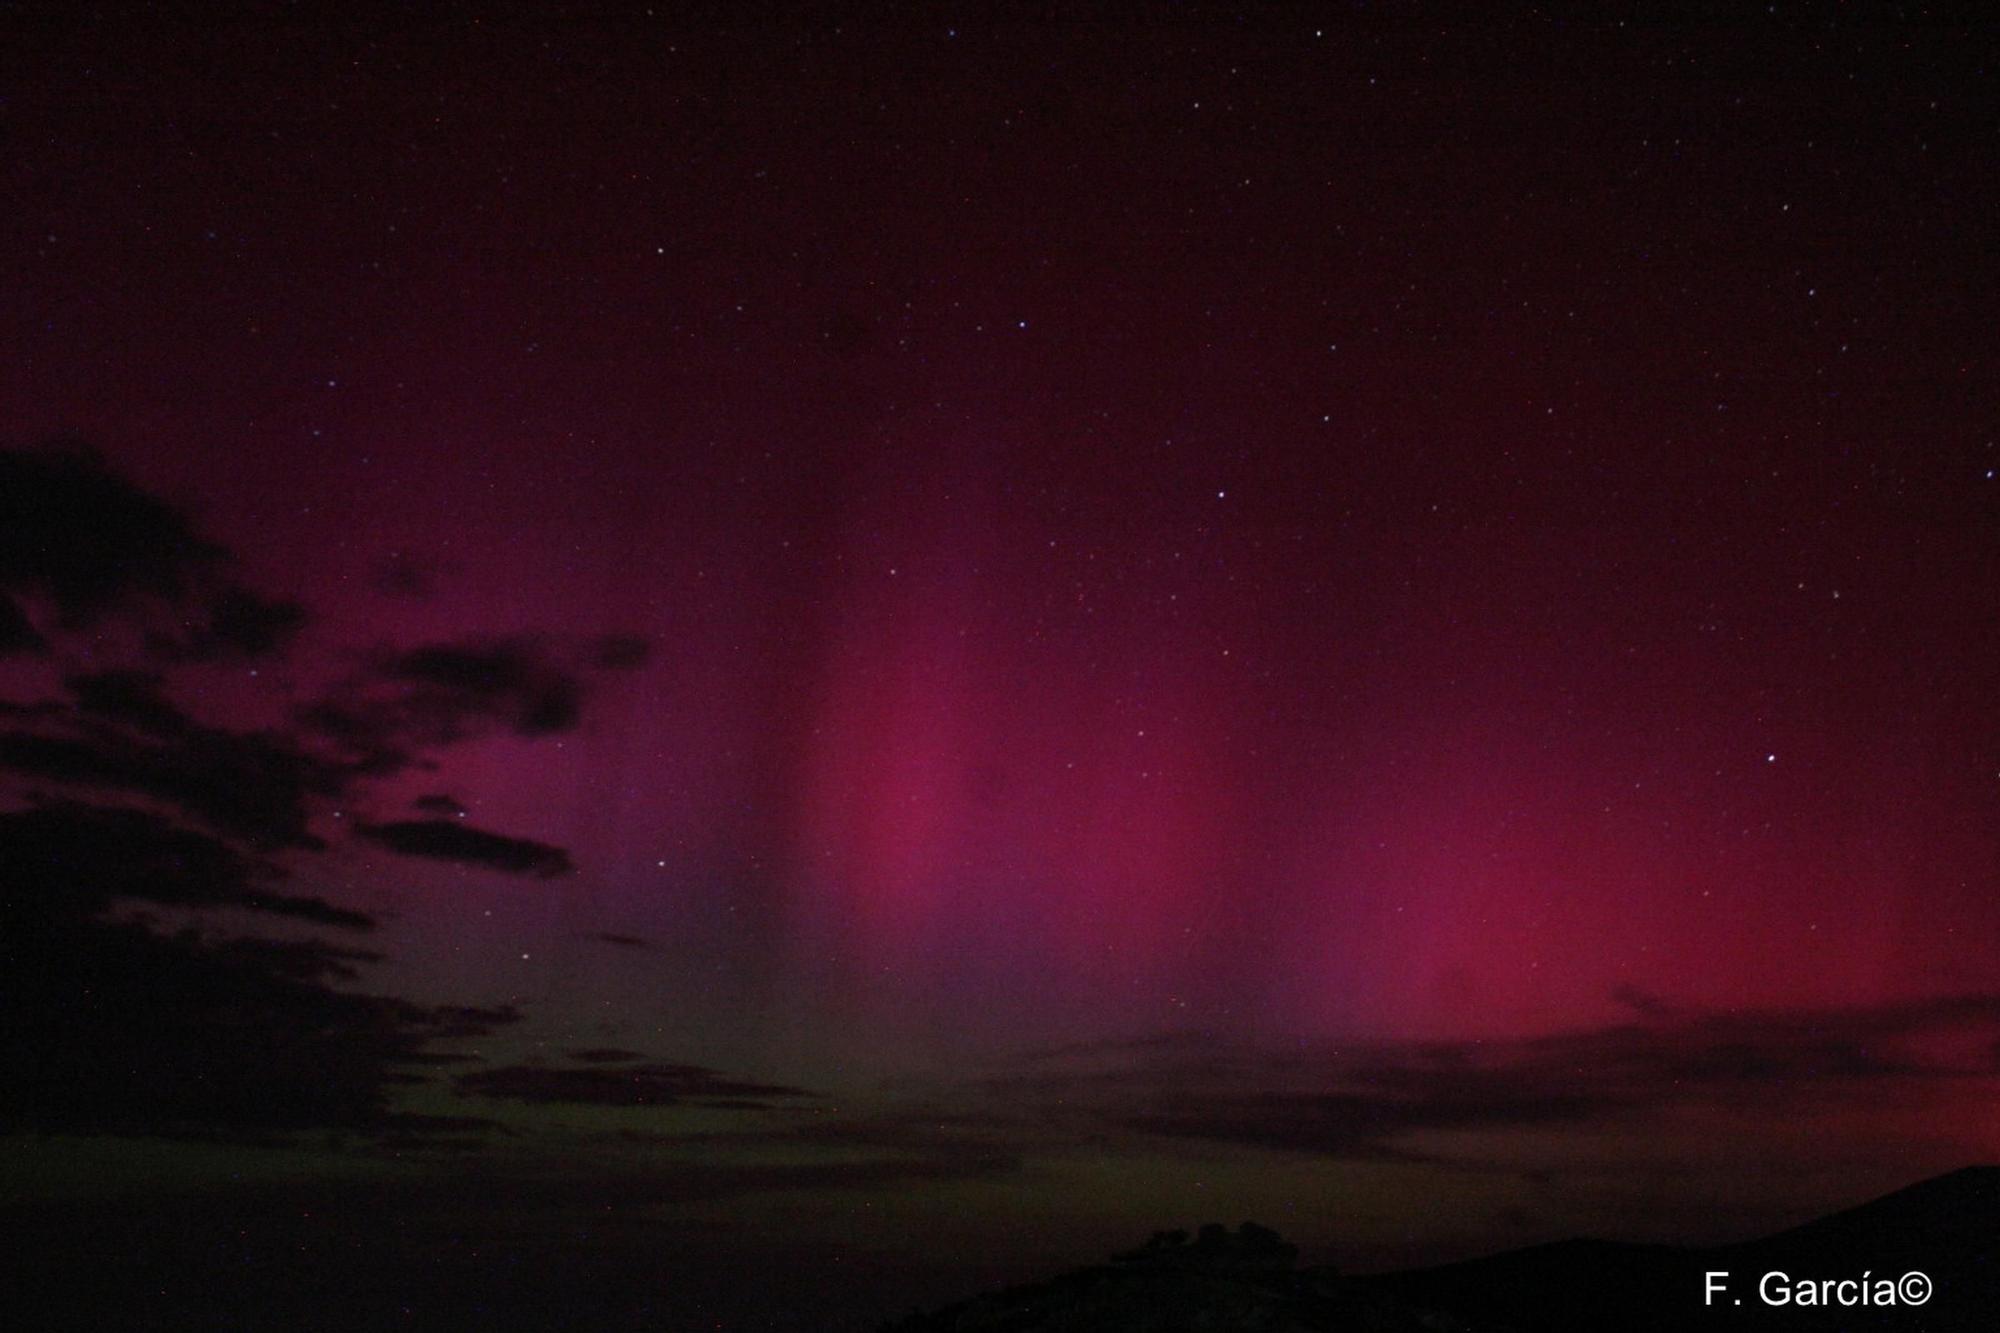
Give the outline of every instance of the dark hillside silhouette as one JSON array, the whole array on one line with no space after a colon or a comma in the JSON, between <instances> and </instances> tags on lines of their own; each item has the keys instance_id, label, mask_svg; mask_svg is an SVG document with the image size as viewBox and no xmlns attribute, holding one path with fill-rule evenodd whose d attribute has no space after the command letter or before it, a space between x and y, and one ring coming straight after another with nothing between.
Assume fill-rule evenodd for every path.
<instances>
[{"instance_id":1,"label":"dark hillside silhouette","mask_svg":"<svg viewBox=\"0 0 2000 1333\"><path fill-rule=\"evenodd\" d=\"M1968 1167L1772 1236L1731 1245L1683 1247L1572 1241L1497 1255L1465 1263L1364 1279L1368 1286L1404 1299L1427 1302L1472 1318L1560 1333L1613 1328L1662 1331L1701 1328L1990 1329L2000 1305L2000 1166ZM1794 1279L1899 1278L1910 1271L1924 1272L1936 1286L1923 1307L1767 1307L1756 1294L1759 1280L1774 1270ZM1728 1292L1709 1307L1702 1304L1705 1273L1729 1272Z\"/></svg>"},{"instance_id":2,"label":"dark hillside silhouette","mask_svg":"<svg viewBox=\"0 0 2000 1333\"><path fill-rule=\"evenodd\" d=\"M1190 1242L1186 1232L1165 1232L1103 1264L978 1297L895 1323L887 1333L1171 1333L1194 1329L1252 1333L1343 1333L1347 1330L1581 1333L1746 1329L1921 1329L1936 1333L1990 1329L2000 1303L2000 1168L1972 1166L1769 1237L1720 1247L1683 1247L1575 1239L1433 1268L1349 1279L1329 1267L1295 1268L1296 1250L1268 1229L1247 1222L1234 1234L1210 1224ZM1791 1279L1898 1278L1914 1270L1930 1276L1936 1287L1923 1306L1769 1306L1757 1296L1759 1280L1772 1271ZM1728 1273L1726 1292L1706 1305L1704 1283L1708 1272Z\"/></svg>"}]
</instances>

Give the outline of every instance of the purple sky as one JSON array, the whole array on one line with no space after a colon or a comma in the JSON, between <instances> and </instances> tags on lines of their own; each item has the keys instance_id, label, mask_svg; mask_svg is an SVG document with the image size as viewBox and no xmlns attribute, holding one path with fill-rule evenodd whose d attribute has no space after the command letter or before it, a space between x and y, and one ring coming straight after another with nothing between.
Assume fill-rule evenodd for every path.
<instances>
[{"instance_id":1,"label":"purple sky","mask_svg":"<svg viewBox=\"0 0 2000 1333\"><path fill-rule=\"evenodd\" d=\"M12 538L0 537L0 789L27 896L75 875L85 845L125 857L33 930L24 1013L72 1014L80 976L127 1000L21 1041L73 1081L22 1093L8 1124L69 1135L34 1189L55 1198L145 1169L203 1191L231 1173L300 1187L556 1179L614 1211L908 1268L926 1236L1020 1267L1206 1216L1253 1216L1366 1263L1570 1234L1729 1235L1994 1152L2000 869L1993 217L1992 67L1963 33L1940 27L1581 27L1205 13L1140 24L998 24L967 9L896 25L452 13L425 21L24 22L6 42L0 348ZM161 1074L218 1089L269 1064L296 1101L147 1094L115 1069L118 1034L153 1050L148 994L203 1027L202 993L284 977L298 990L234 1047L161 1047ZM341 1054L286 1043L325 1004ZM228 939L317 940L282 959Z\"/></svg>"}]
</instances>

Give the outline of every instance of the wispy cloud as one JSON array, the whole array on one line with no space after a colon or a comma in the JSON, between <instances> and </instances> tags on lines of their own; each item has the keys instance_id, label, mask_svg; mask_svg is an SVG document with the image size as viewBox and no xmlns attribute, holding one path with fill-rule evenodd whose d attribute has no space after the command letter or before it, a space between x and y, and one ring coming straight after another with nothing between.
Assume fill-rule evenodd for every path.
<instances>
[{"instance_id":1,"label":"wispy cloud","mask_svg":"<svg viewBox=\"0 0 2000 1333\"><path fill-rule=\"evenodd\" d=\"M1844 1008L1707 1012L1647 1001L1638 1022L1516 1040L1326 1042L1276 1049L1190 1033L1032 1053L980 1086L1010 1101L1059 1108L1129 1132L1357 1159L1408 1157L1411 1137L1423 1131L1572 1126L1677 1107L1727 1108L1808 1101L1815 1110L1886 1087L1945 1086L2000 1078L2000 995L1970 994Z\"/></svg>"}]
</instances>

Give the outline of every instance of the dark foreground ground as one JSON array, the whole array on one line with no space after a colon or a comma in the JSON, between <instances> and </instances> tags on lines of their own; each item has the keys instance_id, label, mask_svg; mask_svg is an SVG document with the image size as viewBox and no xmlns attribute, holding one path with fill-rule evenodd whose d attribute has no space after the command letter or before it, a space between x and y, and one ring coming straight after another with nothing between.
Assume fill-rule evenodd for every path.
<instances>
[{"instance_id":1,"label":"dark foreground ground","mask_svg":"<svg viewBox=\"0 0 2000 1333\"><path fill-rule=\"evenodd\" d=\"M743 1237L607 1228L586 1217L560 1235L495 1227L505 1201L469 1211L461 1229L432 1215L418 1228L364 1195L306 1201L289 1192L219 1215L210 1209L132 1199L81 1206L4 1209L9 1326L22 1328L451 1329L851 1330L891 1326L899 1333L1082 1333L1228 1333L1402 1332L1649 1333L1746 1329L1889 1329L1928 1333L2000 1328L2000 1168L1967 1168L1773 1237L1729 1246L1690 1249L1575 1240L1432 1269L1356 1278L1297 1264L1293 1248L1259 1227L1163 1235L1120 1256L1035 1283L978 1291L992 1279L915 1257L905 1270L829 1251L795 1251ZM1768 1271L1799 1278L1896 1278L1923 1271L1935 1286L1923 1306L1766 1307L1757 1292ZM1713 1304L1704 1304L1705 1273L1730 1274ZM929 1309L888 1324L884 1316L915 1302Z\"/></svg>"},{"instance_id":2,"label":"dark foreground ground","mask_svg":"<svg viewBox=\"0 0 2000 1333\"><path fill-rule=\"evenodd\" d=\"M1957 1331L2000 1329L2000 1167L1964 1169L1774 1236L1739 1244L1700 1248L1571 1241L1435 1268L1346 1280L1328 1268L1296 1268L1290 1247L1253 1225L1232 1234L1213 1226L1195 1238L1167 1234L1140 1250L1044 1282L993 1293L898 1323L895 1333L1170 1333L1208 1329L1263 1333L1449 1333L1676 1333L1709 1329Z\"/></svg>"},{"instance_id":3,"label":"dark foreground ground","mask_svg":"<svg viewBox=\"0 0 2000 1333\"><path fill-rule=\"evenodd\" d=\"M1965 1168L1771 1237L1725 1246L1691 1248L1576 1241L1512 1252L1459 1264L1367 1279L1375 1290L1457 1312L1484 1327L1551 1330L1628 1330L1635 1333L1714 1329L1890 1329L1929 1333L2000 1328L2000 1167ZM1867 1279L1871 1287L1915 1273L1929 1280L1928 1299L1920 1304L1803 1306L1797 1298L1799 1279ZM1789 1278L1794 1299L1783 1305L1767 1304L1758 1293L1767 1273ZM1703 1302L1709 1273L1726 1273L1723 1291ZM1787 1284L1774 1278L1767 1286L1775 1295Z\"/></svg>"}]
</instances>

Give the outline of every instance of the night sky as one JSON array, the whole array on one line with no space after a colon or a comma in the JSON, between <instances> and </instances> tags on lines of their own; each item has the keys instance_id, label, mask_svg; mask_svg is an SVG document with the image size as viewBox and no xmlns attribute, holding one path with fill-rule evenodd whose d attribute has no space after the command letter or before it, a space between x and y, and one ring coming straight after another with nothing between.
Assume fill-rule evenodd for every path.
<instances>
[{"instance_id":1,"label":"night sky","mask_svg":"<svg viewBox=\"0 0 2000 1333\"><path fill-rule=\"evenodd\" d=\"M1831 27L1746 5L1717 22L1465 25L1451 9L1189 8L1026 22L959 5L888 25L805 5L768 18L664 4L322 19L257 5L228 20L0 11L0 835L7 1199L42 1216L390 1216L399 1236L539 1254L700 1254L710 1287L655 1289L653 1314L750 1328L744 1274L780 1260L892 1309L1206 1219L1254 1217L1355 1268L1453 1256L1583 1232L1667 1240L1737 1237L2000 1151L2000 517L1994 34L1922 21Z\"/></svg>"}]
</instances>

